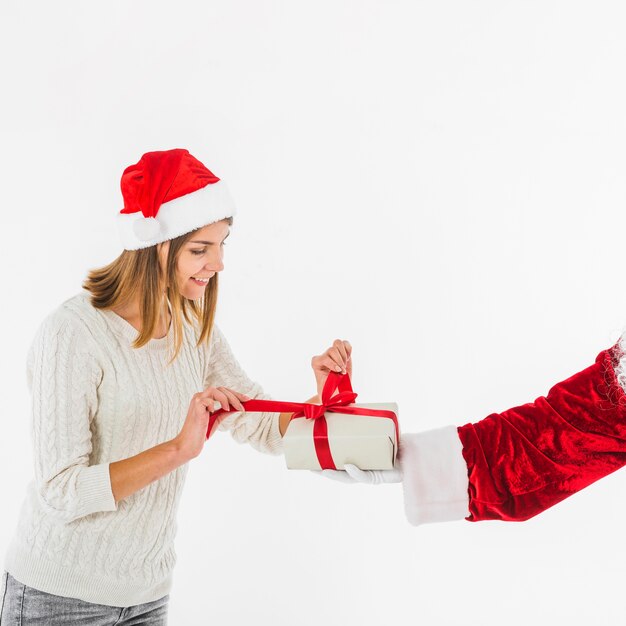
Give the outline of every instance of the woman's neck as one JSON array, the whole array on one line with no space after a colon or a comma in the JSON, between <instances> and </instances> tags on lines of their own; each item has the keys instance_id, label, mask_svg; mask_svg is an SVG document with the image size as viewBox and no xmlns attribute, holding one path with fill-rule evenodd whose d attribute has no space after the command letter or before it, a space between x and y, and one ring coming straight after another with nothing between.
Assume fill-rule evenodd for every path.
<instances>
[{"instance_id":1,"label":"woman's neck","mask_svg":"<svg viewBox=\"0 0 626 626\"><path fill-rule=\"evenodd\" d=\"M139 332L142 325L142 321L138 299L133 301L122 306L117 306L112 309L115 313L124 319L130 324ZM171 316L166 300L153 334L153 338L162 338L168 333L171 322Z\"/></svg>"}]
</instances>

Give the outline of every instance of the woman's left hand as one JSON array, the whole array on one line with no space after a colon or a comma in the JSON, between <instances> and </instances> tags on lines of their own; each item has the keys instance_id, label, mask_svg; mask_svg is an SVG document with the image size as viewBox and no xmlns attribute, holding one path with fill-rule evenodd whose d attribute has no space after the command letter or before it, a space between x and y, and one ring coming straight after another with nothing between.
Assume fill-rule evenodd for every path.
<instances>
[{"instance_id":1,"label":"woman's left hand","mask_svg":"<svg viewBox=\"0 0 626 626\"><path fill-rule=\"evenodd\" d=\"M352 346L347 340L341 340L337 339L333 342L333 346L326 350L323 354L311 358L311 365L314 371L317 387L318 395L320 400L323 388L330 371L347 374L352 378L352 362L351 358Z\"/></svg>"}]
</instances>

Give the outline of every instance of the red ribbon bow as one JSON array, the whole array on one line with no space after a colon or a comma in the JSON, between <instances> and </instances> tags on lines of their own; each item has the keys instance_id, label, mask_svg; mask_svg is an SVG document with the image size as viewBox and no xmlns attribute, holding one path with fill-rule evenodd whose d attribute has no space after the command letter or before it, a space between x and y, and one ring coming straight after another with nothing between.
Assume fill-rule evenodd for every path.
<instances>
[{"instance_id":1,"label":"red ribbon bow","mask_svg":"<svg viewBox=\"0 0 626 626\"><path fill-rule=\"evenodd\" d=\"M358 394L353 391L349 375L330 372L328 376L322 391L321 404L285 402L270 400L250 400L241 403L246 411L277 412L293 412L292 419L303 417L315 420L313 434L316 453L322 469L336 469L329 445L327 423L325 417L325 412L337 412L349 414L388 418L394 421L397 447L399 439L399 427L397 417L393 411L351 406ZM232 409L228 411L220 408L210 416L207 434L208 438L218 416L224 413L237 412ZM337 395L331 395L338 389Z\"/></svg>"}]
</instances>

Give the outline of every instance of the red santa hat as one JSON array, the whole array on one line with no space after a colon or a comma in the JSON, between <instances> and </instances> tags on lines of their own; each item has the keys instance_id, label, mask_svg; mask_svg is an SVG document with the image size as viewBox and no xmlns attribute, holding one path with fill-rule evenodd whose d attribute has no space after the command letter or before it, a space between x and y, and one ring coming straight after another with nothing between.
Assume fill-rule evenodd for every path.
<instances>
[{"instance_id":1,"label":"red santa hat","mask_svg":"<svg viewBox=\"0 0 626 626\"><path fill-rule=\"evenodd\" d=\"M235 206L226 185L185 149L178 148L169 150L145 152L137 163L126 168L121 176L121 189L125 206L118 215L118 231L124 249L133 250L148 247L179 236L206 225L236 215Z\"/></svg>"}]
</instances>

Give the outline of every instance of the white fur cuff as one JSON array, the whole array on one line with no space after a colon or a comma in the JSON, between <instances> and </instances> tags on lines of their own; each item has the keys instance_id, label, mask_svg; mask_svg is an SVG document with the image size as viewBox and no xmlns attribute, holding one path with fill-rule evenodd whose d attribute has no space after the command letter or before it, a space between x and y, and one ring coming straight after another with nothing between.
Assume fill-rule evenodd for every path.
<instances>
[{"instance_id":1,"label":"white fur cuff","mask_svg":"<svg viewBox=\"0 0 626 626\"><path fill-rule=\"evenodd\" d=\"M445 427L419 433L402 434L400 445L400 452L404 478L403 483L405 513L409 522L414 525L463 519L469 515L468 475L466 463L462 455L462 444L458 436L456 425Z\"/></svg>"}]
</instances>

